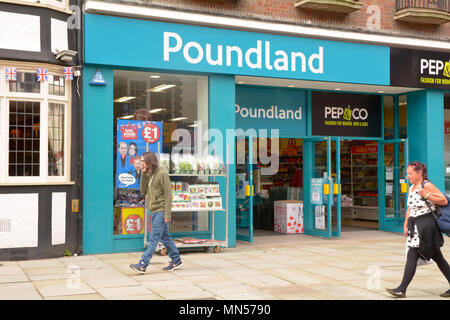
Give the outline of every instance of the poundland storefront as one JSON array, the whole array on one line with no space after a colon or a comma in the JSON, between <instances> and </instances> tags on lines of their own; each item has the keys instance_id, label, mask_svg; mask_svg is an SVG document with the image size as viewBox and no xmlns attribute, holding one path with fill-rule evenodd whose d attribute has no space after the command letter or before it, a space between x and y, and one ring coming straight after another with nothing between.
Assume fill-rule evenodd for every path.
<instances>
[{"instance_id":1,"label":"poundland storefront","mask_svg":"<svg viewBox=\"0 0 450 320\"><path fill-rule=\"evenodd\" d=\"M259 197L271 199L271 189L289 184L296 200L302 200L303 218L297 232L324 237L339 237L347 220L373 220L379 230L401 232L404 218L405 165L411 159L429 164L430 177L439 188L444 189L444 94L445 84L427 90L421 85L391 81L391 59L396 55L391 47L223 29L95 14L88 10L84 17L85 33L83 100L83 252L87 254L143 250L144 246L144 200L139 193L139 161L135 158L149 148L160 154L160 162L170 171L173 184L174 206L170 228L175 238L214 239L224 241L223 246L234 247L237 240L252 241L255 222L253 208ZM249 210L241 210L245 202ZM295 176L297 180L286 182Z\"/></svg>"}]
</instances>

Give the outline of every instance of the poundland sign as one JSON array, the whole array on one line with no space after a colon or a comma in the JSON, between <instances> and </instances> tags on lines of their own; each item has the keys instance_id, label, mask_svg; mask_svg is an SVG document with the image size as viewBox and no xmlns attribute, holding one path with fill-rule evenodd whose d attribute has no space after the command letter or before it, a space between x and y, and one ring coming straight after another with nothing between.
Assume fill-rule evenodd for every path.
<instances>
[{"instance_id":1,"label":"poundland sign","mask_svg":"<svg viewBox=\"0 0 450 320\"><path fill-rule=\"evenodd\" d=\"M164 32L164 44L163 48L164 56L164 61L170 62L171 56L182 55L185 61L191 64L207 63L211 66L244 67L255 69L261 69L283 71L298 71L303 73L308 72L323 74L323 47L319 46L316 53L311 54L308 58L303 52L298 51L294 52L287 52L283 50L277 50L272 53L270 41L264 41L264 51L261 39L256 41L255 47L251 47L245 50L239 46L233 45L223 45L219 44L215 46L209 43L203 45L195 41L185 42L179 34L172 32Z\"/></svg>"},{"instance_id":2,"label":"poundland sign","mask_svg":"<svg viewBox=\"0 0 450 320\"><path fill-rule=\"evenodd\" d=\"M85 62L89 64L109 65L126 67L153 68L163 70L214 73L220 74L258 76L308 80L384 85L389 85L389 47L287 36L177 24L91 14L85 14Z\"/></svg>"},{"instance_id":3,"label":"poundland sign","mask_svg":"<svg viewBox=\"0 0 450 320\"><path fill-rule=\"evenodd\" d=\"M298 120L302 120L302 107L299 105L298 110L294 110L279 108L276 104L269 107L265 107L257 108L259 107L252 108L242 107L236 103L235 113L242 118L249 118L247 117L258 119L269 119L294 120L294 119Z\"/></svg>"},{"instance_id":4,"label":"poundland sign","mask_svg":"<svg viewBox=\"0 0 450 320\"><path fill-rule=\"evenodd\" d=\"M279 137L284 138L306 136L306 122L304 112L306 105L306 92L303 90L268 87L248 86L236 86L236 102L235 106L236 128L245 130L252 129L258 130L261 129L279 129Z\"/></svg>"}]
</instances>

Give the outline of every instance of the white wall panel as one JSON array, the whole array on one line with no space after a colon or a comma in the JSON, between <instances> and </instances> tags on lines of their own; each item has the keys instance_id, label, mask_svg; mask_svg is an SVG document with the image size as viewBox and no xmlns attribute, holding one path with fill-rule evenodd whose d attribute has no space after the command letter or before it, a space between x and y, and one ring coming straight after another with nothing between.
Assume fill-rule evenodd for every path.
<instances>
[{"instance_id":1,"label":"white wall panel","mask_svg":"<svg viewBox=\"0 0 450 320\"><path fill-rule=\"evenodd\" d=\"M0 194L0 202L1 206L0 213L0 223L2 227L0 229L0 249L6 248L37 247L38 243L38 223L39 199L38 194Z\"/></svg>"},{"instance_id":2,"label":"white wall panel","mask_svg":"<svg viewBox=\"0 0 450 320\"><path fill-rule=\"evenodd\" d=\"M69 49L68 48L68 35L67 22L51 18L51 48L52 52L60 51Z\"/></svg>"},{"instance_id":3,"label":"white wall panel","mask_svg":"<svg viewBox=\"0 0 450 320\"><path fill-rule=\"evenodd\" d=\"M64 244L66 236L66 192L57 192L59 193L54 192L52 195L52 245Z\"/></svg>"},{"instance_id":4,"label":"white wall panel","mask_svg":"<svg viewBox=\"0 0 450 320\"><path fill-rule=\"evenodd\" d=\"M0 12L0 48L3 49L18 50L40 52L41 48L40 43L41 39L40 34L40 17L35 15L22 14L7 12Z\"/></svg>"}]
</instances>

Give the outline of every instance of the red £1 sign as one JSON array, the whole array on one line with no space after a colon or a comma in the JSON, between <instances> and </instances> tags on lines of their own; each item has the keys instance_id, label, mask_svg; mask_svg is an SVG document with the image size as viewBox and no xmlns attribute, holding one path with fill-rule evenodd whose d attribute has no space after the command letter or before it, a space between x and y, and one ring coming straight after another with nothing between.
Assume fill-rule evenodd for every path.
<instances>
[{"instance_id":1,"label":"red \u00a31 sign","mask_svg":"<svg viewBox=\"0 0 450 320\"><path fill-rule=\"evenodd\" d=\"M150 123L143 127L142 132L143 139L148 143L153 143L157 142L160 138L160 131L159 127L154 124L152 124Z\"/></svg>"},{"instance_id":2,"label":"red \u00a31 sign","mask_svg":"<svg viewBox=\"0 0 450 320\"><path fill-rule=\"evenodd\" d=\"M127 217L125 221L125 225L124 227L126 231L127 234L137 234L141 232L143 227L143 222L141 217L135 214L132 214Z\"/></svg>"}]
</instances>

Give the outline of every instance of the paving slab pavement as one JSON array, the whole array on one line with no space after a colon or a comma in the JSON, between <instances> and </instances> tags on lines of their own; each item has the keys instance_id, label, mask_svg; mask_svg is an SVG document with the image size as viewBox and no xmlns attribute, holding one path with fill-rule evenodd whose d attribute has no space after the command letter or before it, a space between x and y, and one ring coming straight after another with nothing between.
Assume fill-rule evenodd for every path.
<instances>
[{"instance_id":1,"label":"paving slab pavement","mask_svg":"<svg viewBox=\"0 0 450 320\"><path fill-rule=\"evenodd\" d=\"M397 286L401 281L405 259L405 240L402 235L379 231L354 231L343 232L341 238L323 239L305 235L276 235L255 237L253 244L238 242L235 248L223 248L221 253L193 251L180 251L184 265L182 269L168 272L162 270L170 258L155 253L146 274L138 274L129 268L129 264L137 262L142 252L89 255L25 261L0 261L0 300L179 300L381 300L392 300L384 288ZM435 264L418 266L415 277L409 287L406 300L446 300L438 296L450 287ZM450 243L441 248L445 256L450 262Z\"/></svg>"}]
</instances>

